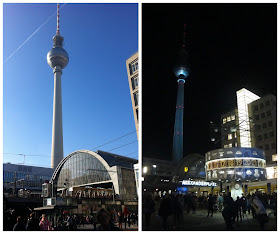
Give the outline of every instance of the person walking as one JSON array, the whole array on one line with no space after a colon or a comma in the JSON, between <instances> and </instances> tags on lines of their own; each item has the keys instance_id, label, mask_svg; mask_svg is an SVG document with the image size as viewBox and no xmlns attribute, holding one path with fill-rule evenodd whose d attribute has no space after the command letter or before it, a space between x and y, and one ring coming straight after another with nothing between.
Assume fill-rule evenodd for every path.
<instances>
[{"instance_id":1,"label":"person walking","mask_svg":"<svg viewBox=\"0 0 280 234\"><path fill-rule=\"evenodd\" d=\"M162 226L164 230L167 230L168 226L167 222L168 216L172 214L171 199L167 196L169 195L164 195L160 203L159 210L158 209L158 214L162 219Z\"/></svg>"},{"instance_id":2,"label":"person walking","mask_svg":"<svg viewBox=\"0 0 280 234\"><path fill-rule=\"evenodd\" d=\"M218 206L219 212L222 212L223 209L223 205L224 199L221 193L218 198Z\"/></svg>"},{"instance_id":3,"label":"person walking","mask_svg":"<svg viewBox=\"0 0 280 234\"><path fill-rule=\"evenodd\" d=\"M40 222L39 225L41 231L45 231L52 230L51 224L50 223L47 218L45 214L43 214Z\"/></svg>"},{"instance_id":4,"label":"person walking","mask_svg":"<svg viewBox=\"0 0 280 234\"><path fill-rule=\"evenodd\" d=\"M29 231L39 231L40 229L39 224L39 220L35 218L35 214L33 211L30 215L30 217L28 221L27 220L26 230Z\"/></svg>"},{"instance_id":5,"label":"person walking","mask_svg":"<svg viewBox=\"0 0 280 234\"><path fill-rule=\"evenodd\" d=\"M145 230L148 230L150 225L150 220L151 216L154 211L155 207L155 202L154 202L152 197L151 194L148 193L143 195L143 208L144 222L144 226Z\"/></svg>"},{"instance_id":6,"label":"person walking","mask_svg":"<svg viewBox=\"0 0 280 234\"><path fill-rule=\"evenodd\" d=\"M211 214L210 218L211 217L213 216L214 209L213 208L215 202L213 197L212 194L209 194L208 202L207 205L208 209L208 213L207 217L209 217L210 212Z\"/></svg>"},{"instance_id":7,"label":"person walking","mask_svg":"<svg viewBox=\"0 0 280 234\"><path fill-rule=\"evenodd\" d=\"M234 221L233 220L233 210L234 202L232 197L230 191L224 199L224 208L222 212L222 215L225 221L226 225L226 230L234 230L233 225Z\"/></svg>"},{"instance_id":8,"label":"person walking","mask_svg":"<svg viewBox=\"0 0 280 234\"><path fill-rule=\"evenodd\" d=\"M17 223L14 225L13 230L14 231L26 231L25 224L24 226L22 218L23 217L19 216L17 218Z\"/></svg>"},{"instance_id":9,"label":"person walking","mask_svg":"<svg viewBox=\"0 0 280 234\"><path fill-rule=\"evenodd\" d=\"M258 221L260 225L260 230L264 230L264 224L269 221L268 218L266 211L266 210L263 204L256 194L252 194L251 199L251 204L254 209L256 214L256 218Z\"/></svg>"}]
</instances>

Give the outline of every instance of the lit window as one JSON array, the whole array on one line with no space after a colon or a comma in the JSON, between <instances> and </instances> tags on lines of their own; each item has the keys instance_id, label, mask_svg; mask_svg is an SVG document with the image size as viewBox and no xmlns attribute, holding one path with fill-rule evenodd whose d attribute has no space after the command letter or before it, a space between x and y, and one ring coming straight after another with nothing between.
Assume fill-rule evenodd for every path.
<instances>
[{"instance_id":1,"label":"lit window","mask_svg":"<svg viewBox=\"0 0 280 234\"><path fill-rule=\"evenodd\" d=\"M226 118L223 119L223 124L227 123L226 122Z\"/></svg>"},{"instance_id":2,"label":"lit window","mask_svg":"<svg viewBox=\"0 0 280 234\"><path fill-rule=\"evenodd\" d=\"M227 122L230 122L231 120L230 116L227 117Z\"/></svg>"},{"instance_id":3,"label":"lit window","mask_svg":"<svg viewBox=\"0 0 280 234\"><path fill-rule=\"evenodd\" d=\"M228 145L224 145L224 148L228 148Z\"/></svg>"},{"instance_id":4,"label":"lit window","mask_svg":"<svg viewBox=\"0 0 280 234\"><path fill-rule=\"evenodd\" d=\"M235 120L235 115L231 115L231 120Z\"/></svg>"},{"instance_id":5,"label":"lit window","mask_svg":"<svg viewBox=\"0 0 280 234\"><path fill-rule=\"evenodd\" d=\"M235 147L239 146L238 145L236 141L235 143Z\"/></svg>"},{"instance_id":6,"label":"lit window","mask_svg":"<svg viewBox=\"0 0 280 234\"><path fill-rule=\"evenodd\" d=\"M272 161L277 161L277 154L273 154L275 155L272 155Z\"/></svg>"},{"instance_id":7,"label":"lit window","mask_svg":"<svg viewBox=\"0 0 280 234\"><path fill-rule=\"evenodd\" d=\"M143 173L147 173L147 167L143 167Z\"/></svg>"},{"instance_id":8,"label":"lit window","mask_svg":"<svg viewBox=\"0 0 280 234\"><path fill-rule=\"evenodd\" d=\"M154 168L156 168L158 166L154 164L153 167Z\"/></svg>"},{"instance_id":9,"label":"lit window","mask_svg":"<svg viewBox=\"0 0 280 234\"><path fill-rule=\"evenodd\" d=\"M236 139L237 137L237 133L235 131L234 135Z\"/></svg>"},{"instance_id":10,"label":"lit window","mask_svg":"<svg viewBox=\"0 0 280 234\"><path fill-rule=\"evenodd\" d=\"M232 148L232 143L230 143L229 146L229 148Z\"/></svg>"},{"instance_id":11,"label":"lit window","mask_svg":"<svg viewBox=\"0 0 280 234\"><path fill-rule=\"evenodd\" d=\"M214 142L215 140L215 138L211 138L211 141Z\"/></svg>"},{"instance_id":12,"label":"lit window","mask_svg":"<svg viewBox=\"0 0 280 234\"><path fill-rule=\"evenodd\" d=\"M231 140L232 138L232 134L228 134L228 140Z\"/></svg>"}]
</instances>

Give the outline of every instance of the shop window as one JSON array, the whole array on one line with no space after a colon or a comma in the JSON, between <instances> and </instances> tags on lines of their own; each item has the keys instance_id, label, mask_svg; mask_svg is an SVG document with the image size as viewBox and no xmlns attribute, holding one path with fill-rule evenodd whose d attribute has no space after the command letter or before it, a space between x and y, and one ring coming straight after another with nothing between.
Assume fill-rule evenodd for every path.
<instances>
[{"instance_id":1,"label":"shop window","mask_svg":"<svg viewBox=\"0 0 280 234\"><path fill-rule=\"evenodd\" d=\"M229 146L229 148L232 148L232 143L230 143Z\"/></svg>"}]
</instances>

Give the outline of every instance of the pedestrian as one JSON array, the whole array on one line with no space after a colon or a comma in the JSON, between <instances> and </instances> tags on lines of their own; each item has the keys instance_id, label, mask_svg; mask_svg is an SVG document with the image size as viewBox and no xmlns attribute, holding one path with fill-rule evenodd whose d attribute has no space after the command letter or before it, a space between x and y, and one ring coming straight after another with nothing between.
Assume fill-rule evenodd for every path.
<instances>
[{"instance_id":1,"label":"pedestrian","mask_svg":"<svg viewBox=\"0 0 280 234\"><path fill-rule=\"evenodd\" d=\"M121 231L121 229L119 227L115 226L111 220L111 218L110 214L106 209L102 208L97 212L97 221L101 224L99 225L101 226L97 227L97 231Z\"/></svg>"},{"instance_id":2,"label":"pedestrian","mask_svg":"<svg viewBox=\"0 0 280 234\"><path fill-rule=\"evenodd\" d=\"M251 200L251 204L254 209L256 214L256 218L258 221L260 225L260 230L264 230L264 224L268 222L269 221L268 218L266 211L266 210L263 204L256 194L252 194Z\"/></svg>"},{"instance_id":3,"label":"pedestrian","mask_svg":"<svg viewBox=\"0 0 280 234\"><path fill-rule=\"evenodd\" d=\"M52 229L51 225L46 216L46 214L42 214L42 216L41 220L39 224L40 228L41 231L45 231L52 230Z\"/></svg>"},{"instance_id":4,"label":"pedestrian","mask_svg":"<svg viewBox=\"0 0 280 234\"><path fill-rule=\"evenodd\" d=\"M167 222L168 216L172 214L171 199L167 196L169 195L164 195L160 203L159 210L158 209L158 214L162 219L162 226L164 230L167 230L168 225Z\"/></svg>"},{"instance_id":5,"label":"pedestrian","mask_svg":"<svg viewBox=\"0 0 280 234\"><path fill-rule=\"evenodd\" d=\"M73 219L71 215L68 215L67 218L66 222L66 226L69 231L72 231L73 229Z\"/></svg>"},{"instance_id":6,"label":"pedestrian","mask_svg":"<svg viewBox=\"0 0 280 234\"><path fill-rule=\"evenodd\" d=\"M224 208L222 212L222 215L225 221L226 225L226 230L234 230L233 225L233 210L234 202L231 196L231 195L230 191L224 199Z\"/></svg>"},{"instance_id":7,"label":"pedestrian","mask_svg":"<svg viewBox=\"0 0 280 234\"><path fill-rule=\"evenodd\" d=\"M39 220L35 218L35 214L33 211L30 215L30 217L28 221L27 220L26 230L29 231L39 231L40 229L39 224Z\"/></svg>"},{"instance_id":8,"label":"pedestrian","mask_svg":"<svg viewBox=\"0 0 280 234\"><path fill-rule=\"evenodd\" d=\"M26 231L25 224L24 226L22 218L23 217L19 216L17 218L17 223L14 225L13 230L14 231Z\"/></svg>"},{"instance_id":9,"label":"pedestrian","mask_svg":"<svg viewBox=\"0 0 280 234\"><path fill-rule=\"evenodd\" d=\"M192 194L191 200L191 204L192 214L196 214L197 200L197 196L194 194Z\"/></svg>"},{"instance_id":10,"label":"pedestrian","mask_svg":"<svg viewBox=\"0 0 280 234\"><path fill-rule=\"evenodd\" d=\"M151 195L151 194L147 193L149 194L144 194L143 199L143 208L144 222L145 230L148 230L150 225L150 220L151 216L154 211L155 207L155 204Z\"/></svg>"},{"instance_id":11,"label":"pedestrian","mask_svg":"<svg viewBox=\"0 0 280 234\"><path fill-rule=\"evenodd\" d=\"M218 201L218 206L219 212L222 212L223 209L223 205L224 199L222 195L223 194L219 194Z\"/></svg>"},{"instance_id":12,"label":"pedestrian","mask_svg":"<svg viewBox=\"0 0 280 234\"><path fill-rule=\"evenodd\" d=\"M211 217L213 216L213 214L214 199L212 195L212 194L209 194L208 202L207 203L208 213L207 217L209 217L210 212L211 214L210 218Z\"/></svg>"},{"instance_id":13,"label":"pedestrian","mask_svg":"<svg viewBox=\"0 0 280 234\"><path fill-rule=\"evenodd\" d=\"M122 228L122 224L124 220L124 214L122 212L118 212L118 217L119 217L118 221L118 225L121 230Z\"/></svg>"}]
</instances>

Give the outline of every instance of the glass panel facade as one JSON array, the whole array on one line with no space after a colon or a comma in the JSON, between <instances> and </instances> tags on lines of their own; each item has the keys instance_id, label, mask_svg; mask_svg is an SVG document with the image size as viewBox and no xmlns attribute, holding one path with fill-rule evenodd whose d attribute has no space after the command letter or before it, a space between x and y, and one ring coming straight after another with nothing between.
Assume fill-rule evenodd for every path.
<instances>
[{"instance_id":1,"label":"glass panel facade","mask_svg":"<svg viewBox=\"0 0 280 234\"><path fill-rule=\"evenodd\" d=\"M63 188L67 188L80 185L99 182L104 181L110 181L111 178L108 172L104 166L96 157L92 155L87 153L83 153L79 152L71 156L64 164L61 169L57 179L57 183L58 189Z\"/></svg>"}]
</instances>

